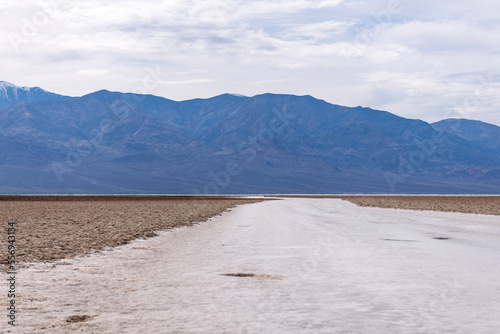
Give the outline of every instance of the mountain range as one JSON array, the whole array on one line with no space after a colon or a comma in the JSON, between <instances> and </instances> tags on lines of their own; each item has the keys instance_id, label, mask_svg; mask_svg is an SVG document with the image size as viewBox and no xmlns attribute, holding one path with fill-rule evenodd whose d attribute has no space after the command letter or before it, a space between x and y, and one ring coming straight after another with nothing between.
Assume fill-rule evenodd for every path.
<instances>
[{"instance_id":1,"label":"mountain range","mask_svg":"<svg viewBox=\"0 0 500 334\"><path fill-rule=\"evenodd\" d=\"M482 122L463 119L448 119L432 124L419 120L402 118L389 112L360 107L354 108L336 105L308 96L265 94L249 97L227 93L213 98L175 101L156 96L114 92L103 90L80 97L69 97L48 92L40 88L19 87L5 82L0 82L0 193L160 193L178 194L259 193L485 193L500 193L500 127Z\"/></svg>"}]
</instances>

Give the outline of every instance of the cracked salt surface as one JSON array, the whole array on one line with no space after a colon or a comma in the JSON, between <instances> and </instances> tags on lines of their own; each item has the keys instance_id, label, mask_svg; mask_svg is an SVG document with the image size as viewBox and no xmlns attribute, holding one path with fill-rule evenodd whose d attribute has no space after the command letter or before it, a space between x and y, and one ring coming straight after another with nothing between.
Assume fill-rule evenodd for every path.
<instances>
[{"instance_id":1,"label":"cracked salt surface","mask_svg":"<svg viewBox=\"0 0 500 334\"><path fill-rule=\"evenodd\" d=\"M68 260L57 266L39 264L18 274L18 326L12 333L70 333L74 331L93 333L496 333L500 327L500 226L499 217L451 213L408 211L359 207L337 199L289 199L270 201L241 206L199 225L171 230L149 240L138 240L110 251L83 258ZM1 332L10 331L4 320Z\"/></svg>"}]
</instances>

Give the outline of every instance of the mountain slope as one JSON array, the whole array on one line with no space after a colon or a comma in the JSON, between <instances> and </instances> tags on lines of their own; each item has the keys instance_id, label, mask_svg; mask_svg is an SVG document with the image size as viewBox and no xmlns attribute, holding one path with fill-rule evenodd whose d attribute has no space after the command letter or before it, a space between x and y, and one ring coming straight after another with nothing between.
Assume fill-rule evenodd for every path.
<instances>
[{"instance_id":1,"label":"mountain slope","mask_svg":"<svg viewBox=\"0 0 500 334\"><path fill-rule=\"evenodd\" d=\"M500 183L496 173L500 165L500 154L492 154L491 148L468 138L438 129L422 121L402 118L388 112L359 107L352 108L335 105L307 96L265 94L249 97L225 94L208 99L198 99L178 102L151 95L127 94L102 90L79 98L25 102L0 108L0 191L20 193L311 193L498 193Z\"/></svg>"},{"instance_id":2,"label":"mountain slope","mask_svg":"<svg viewBox=\"0 0 500 334\"><path fill-rule=\"evenodd\" d=\"M439 131L444 131L458 136L475 143L483 147L495 150L495 151L500 152L500 127L479 121L464 119L446 119L432 124L433 128Z\"/></svg>"},{"instance_id":3,"label":"mountain slope","mask_svg":"<svg viewBox=\"0 0 500 334\"><path fill-rule=\"evenodd\" d=\"M0 108L8 106L14 105L21 102L32 102L45 100L56 101L60 101L70 99L70 97L56 94L44 90L38 87L21 87L4 81L0 81Z\"/></svg>"}]
</instances>

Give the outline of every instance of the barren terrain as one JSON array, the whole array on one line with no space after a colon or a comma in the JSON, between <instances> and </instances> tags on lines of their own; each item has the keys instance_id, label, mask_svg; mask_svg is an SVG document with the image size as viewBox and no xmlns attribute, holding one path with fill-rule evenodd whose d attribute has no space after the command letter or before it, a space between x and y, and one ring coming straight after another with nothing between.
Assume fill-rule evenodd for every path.
<instances>
[{"instance_id":1,"label":"barren terrain","mask_svg":"<svg viewBox=\"0 0 500 334\"><path fill-rule=\"evenodd\" d=\"M19 271L17 278L19 293L16 297L16 329L0 323L1 333L200 333L269 333L332 334L382 333L415 334L444 333L497 333L500 326L500 281L500 224L498 216L426 211L416 211L359 207L349 202L336 199L289 198L279 201L267 201L239 206L202 224L160 232L156 238L139 239L107 251L55 262L61 265L37 263ZM7 291L7 280L3 280L0 290Z\"/></svg>"},{"instance_id":2,"label":"barren terrain","mask_svg":"<svg viewBox=\"0 0 500 334\"><path fill-rule=\"evenodd\" d=\"M257 200L222 197L203 198L183 197L98 196L66 196L56 197L40 196L12 197L2 196L0 200L0 214L6 231L8 222L16 222L16 256L18 262L51 262L56 260L94 252L109 247L113 247L127 243L134 239L155 236L155 232L181 226L185 226L204 221L238 204L256 202ZM0 241L0 248L5 255L7 250L7 239L6 234ZM6 265L6 257L2 256L0 260L1 265Z\"/></svg>"},{"instance_id":3,"label":"barren terrain","mask_svg":"<svg viewBox=\"0 0 500 334\"><path fill-rule=\"evenodd\" d=\"M411 210L425 210L449 212L469 213L491 215L500 215L500 196L342 196L341 199L349 201L360 206L369 207L392 208Z\"/></svg>"}]
</instances>

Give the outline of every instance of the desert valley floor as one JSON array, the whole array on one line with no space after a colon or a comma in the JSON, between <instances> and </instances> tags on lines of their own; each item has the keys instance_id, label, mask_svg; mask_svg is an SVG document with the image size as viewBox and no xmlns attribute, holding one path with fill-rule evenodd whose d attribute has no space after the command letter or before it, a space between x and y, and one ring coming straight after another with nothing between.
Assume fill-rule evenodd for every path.
<instances>
[{"instance_id":1,"label":"desert valley floor","mask_svg":"<svg viewBox=\"0 0 500 334\"><path fill-rule=\"evenodd\" d=\"M66 229L63 246L54 238L44 246L58 251L44 250L36 235L18 230L30 236L30 242L19 245L19 250L30 263L22 265L17 276L18 300L17 328L11 330L4 320L0 326L1 332L24 333L70 333L75 331L87 333L418 333L496 333L500 325L500 217L493 215L447 212L401 210L386 208L361 207L338 198L289 198L265 201L238 198L208 205L177 203L178 217L190 216L181 225L167 217L165 204L144 202L136 207L148 213L138 224L132 210L112 219L113 225L93 226L95 234L116 231L122 221L133 219L142 231L127 239L128 230L120 230L121 239L99 252L92 252L102 246L70 252L79 237L91 237L76 228ZM113 206L129 205L119 201L107 204L93 203L108 208L99 214L89 204L81 205L94 215L83 219L84 214L75 209L71 215L75 224L109 221ZM60 204L59 217L46 221L28 220L20 209L12 219L24 219L24 230L37 223L49 227L68 218L60 213L68 208ZM32 209L56 212L49 204L31 201ZM498 197L489 197L475 206L488 203L498 210ZM144 226L155 220L169 222L164 225ZM138 237L146 237L156 230L157 237L128 241ZM219 215L225 208L235 206L235 201L245 203ZM24 205L1 202L2 208ZM31 254L33 245L40 249L38 257ZM7 291L7 283L2 280L1 291ZM216 215L205 223L192 223ZM205 210L200 216L196 212L195 207Z\"/></svg>"}]
</instances>

